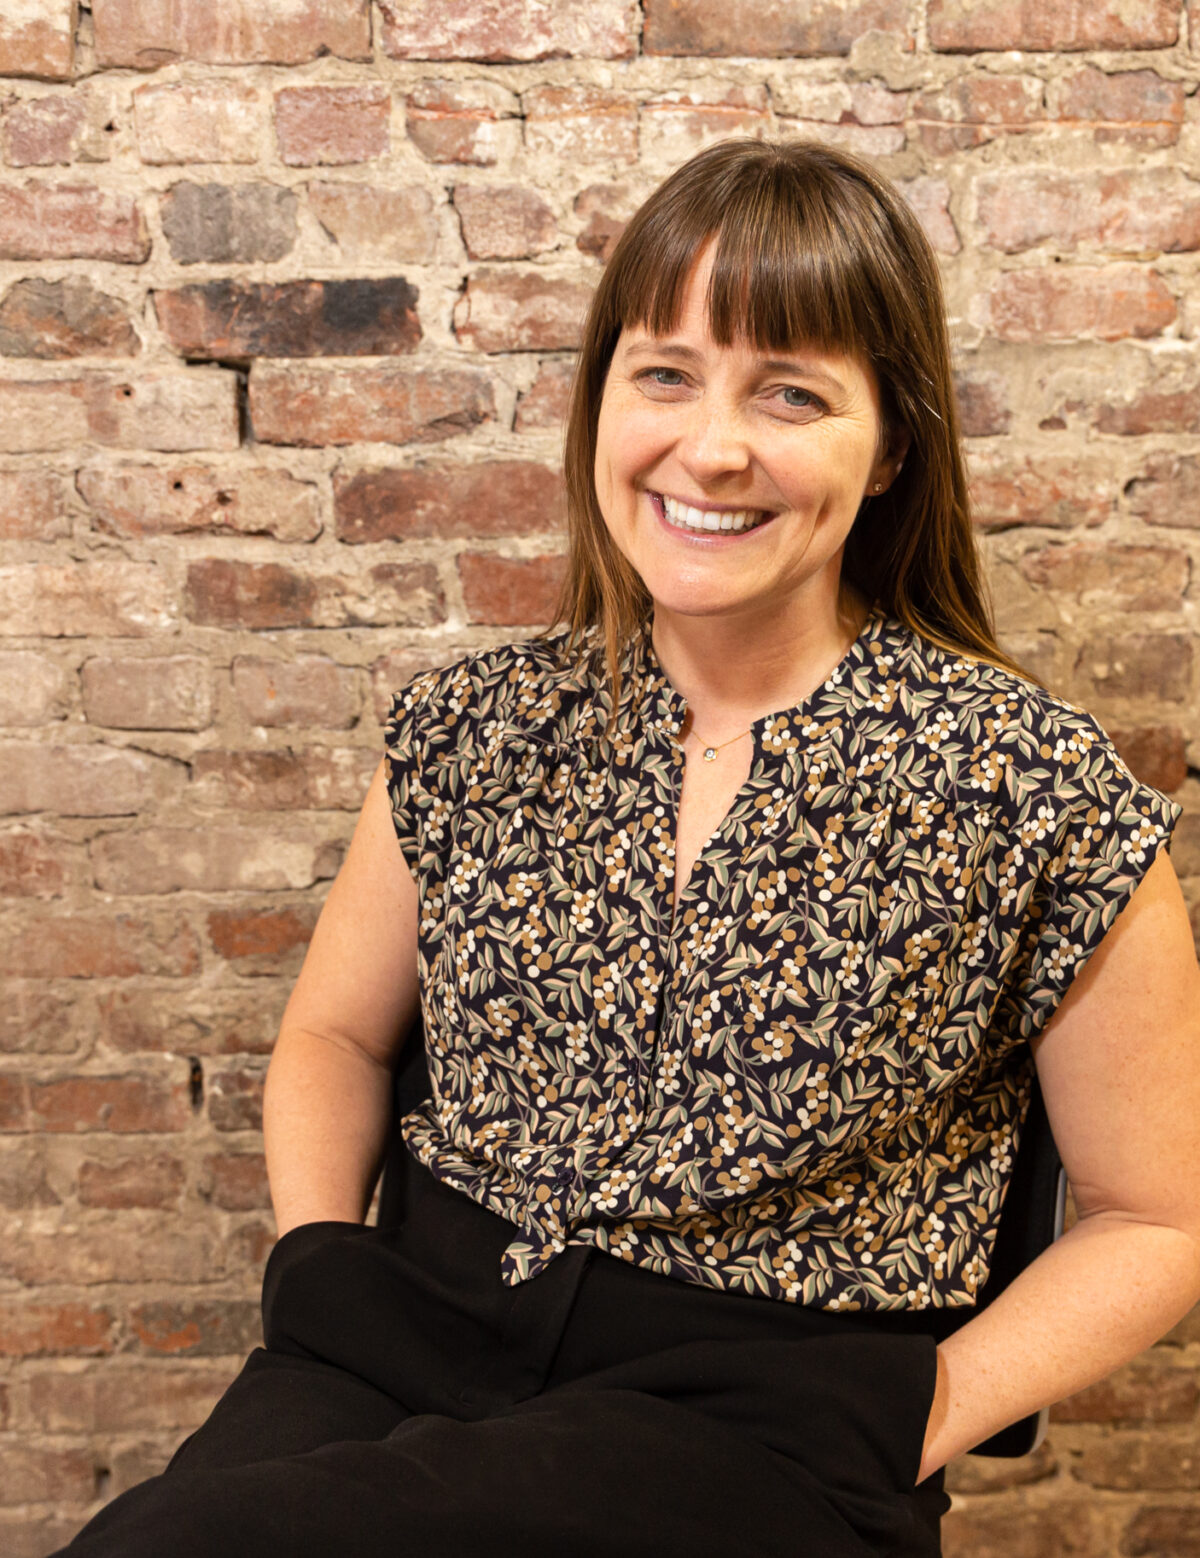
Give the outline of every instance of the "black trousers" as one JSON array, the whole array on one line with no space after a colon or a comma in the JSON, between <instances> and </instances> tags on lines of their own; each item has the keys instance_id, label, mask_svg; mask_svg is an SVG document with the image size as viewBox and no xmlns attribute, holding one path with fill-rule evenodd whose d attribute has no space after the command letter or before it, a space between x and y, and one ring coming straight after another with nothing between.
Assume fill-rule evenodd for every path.
<instances>
[{"instance_id":1,"label":"black trousers","mask_svg":"<svg viewBox=\"0 0 1200 1558\"><path fill-rule=\"evenodd\" d=\"M705 1289L651 1273L589 1248L571 1246L540 1275L513 1289L500 1285L497 1267L513 1228L410 1164L403 1221L389 1231L330 1221L296 1227L271 1252L263 1285L264 1338L204 1425L182 1445L165 1472L116 1498L62 1552L76 1558L461 1558L485 1554L590 1558L937 1558L939 1519L948 1506L940 1474L914 1487L936 1376L936 1345L929 1320L918 1315L842 1315Z\"/></svg>"}]
</instances>

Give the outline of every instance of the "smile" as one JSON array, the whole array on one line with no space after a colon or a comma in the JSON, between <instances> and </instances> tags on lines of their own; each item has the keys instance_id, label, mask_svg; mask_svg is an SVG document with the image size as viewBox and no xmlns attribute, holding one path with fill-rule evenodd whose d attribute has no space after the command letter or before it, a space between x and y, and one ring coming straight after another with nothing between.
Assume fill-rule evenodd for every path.
<instances>
[{"instance_id":1,"label":"smile","mask_svg":"<svg viewBox=\"0 0 1200 1558\"><path fill-rule=\"evenodd\" d=\"M702 509L682 502L665 494L650 493L667 522L677 528L700 532L742 532L757 528L774 517L769 511L754 509L734 510Z\"/></svg>"}]
</instances>

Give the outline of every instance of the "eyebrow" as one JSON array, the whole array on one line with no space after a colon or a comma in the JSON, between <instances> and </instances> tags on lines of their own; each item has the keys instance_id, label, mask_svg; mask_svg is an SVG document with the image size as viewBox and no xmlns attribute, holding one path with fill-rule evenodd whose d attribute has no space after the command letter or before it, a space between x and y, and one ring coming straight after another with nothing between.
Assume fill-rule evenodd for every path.
<instances>
[{"instance_id":1,"label":"eyebrow","mask_svg":"<svg viewBox=\"0 0 1200 1558\"><path fill-rule=\"evenodd\" d=\"M841 380L826 370L803 358L784 358L771 357L757 359L756 366L765 371L799 374L830 386L838 393L846 394L846 389ZM669 355L693 364L701 362L702 355L699 351L682 343L666 341L644 341L633 343L625 348L627 356L656 356Z\"/></svg>"}]
</instances>

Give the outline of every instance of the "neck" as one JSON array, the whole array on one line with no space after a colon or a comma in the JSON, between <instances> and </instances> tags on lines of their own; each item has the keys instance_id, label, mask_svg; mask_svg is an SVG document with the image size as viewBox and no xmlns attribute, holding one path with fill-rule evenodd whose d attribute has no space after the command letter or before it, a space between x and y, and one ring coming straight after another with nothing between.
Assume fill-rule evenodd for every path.
<instances>
[{"instance_id":1,"label":"neck","mask_svg":"<svg viewBox=\"0 0 1200 1558\"><path fill-rule=\"evenodd\" d=\"M653 647L668 680L689 705L689 727L711 743L720 743L747 730L758 718L799 704L827 678L859 634L867 616L867 604L849 588L815 599L787 618L695 617L654 609Z\"/></svg>"}]
</instances>

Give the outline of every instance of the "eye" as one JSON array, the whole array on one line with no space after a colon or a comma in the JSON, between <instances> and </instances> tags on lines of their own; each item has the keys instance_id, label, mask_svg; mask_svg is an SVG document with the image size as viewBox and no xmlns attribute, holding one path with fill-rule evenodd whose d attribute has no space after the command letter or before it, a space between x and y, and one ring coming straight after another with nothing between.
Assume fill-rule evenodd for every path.
<instances>
[{"instance_id":1,"label":"eye","mask_svg":"<svg viewBox=\"0 0 1200 1558\"><path fill-rule=\"evenodd\" d=\"M637 376L638 380L657 388L670 389L680 387L683 382L683 375L679 370L663 366L656 366L642 370Z\"/></svg>"},{"instance_id":2,"label":"eye","mask_svg":"<svg viewBox=\"0 0 1200 1558\"><path fill-rule=\"evenodd\" d=\"M789 410L803 411L812 409L823 410L825 406L814 394L798 386L791 385L782 387L780 394L784 404Z\"/></svg>"}]
</instances>

